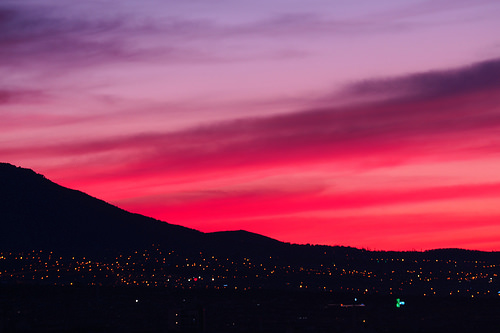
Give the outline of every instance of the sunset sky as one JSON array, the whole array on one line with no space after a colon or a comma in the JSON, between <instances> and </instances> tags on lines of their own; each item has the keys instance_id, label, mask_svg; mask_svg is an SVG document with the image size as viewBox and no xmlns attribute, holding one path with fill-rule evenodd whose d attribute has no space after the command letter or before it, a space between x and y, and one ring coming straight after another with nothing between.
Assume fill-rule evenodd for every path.
<instances>
[{"instance_id":1,"label":"sunset sky","mask_svg":"<svg viewBox=\"0 0 500 333\"><path fill-rule=\"evenodd\" d=\"M243 229L288 242L351 246L382 250L415 250L450 247L500 251L500 2L496 0L361 1L279 0L120 0L71 1L67 0L2 0L0 4L0 161L32 169L63 186L77 189L130 211L206 232Z\"/></svg>"}]
</instances>

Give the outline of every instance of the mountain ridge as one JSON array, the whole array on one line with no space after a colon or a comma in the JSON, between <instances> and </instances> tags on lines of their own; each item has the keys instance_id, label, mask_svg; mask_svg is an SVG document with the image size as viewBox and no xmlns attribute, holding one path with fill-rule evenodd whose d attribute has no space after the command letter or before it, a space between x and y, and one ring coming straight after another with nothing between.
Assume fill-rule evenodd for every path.
<instances>
[{"instance_id":1,"label":"mountain ridge","mask_svg":"<svg viewBox=\"0 0 500 333\"><path fill-rule=\"evenodd\" d=\"M178 237L181 233L183 238L197 240L202 233L195 230L159 221L152 218L129 212L80 191L62 187L30 169L21 168L3 162L0 166L0 208L3 213L3 229L8 228L0 238L0 246L5 248L6 244L15 249L33 247L51 248L66 250L86 251L94 248L98 252L103 251L107 252L115 249L141 247L152 241L164 240L171 243L174 247L178 246ZM148 238L155 234L162 237ZM94 244L86 244L89 240Z\"/></svg>"},{"instance_id":2,"label":"mountain ridge","mask_svg":"<svg viewBox=\"0 0 500 333\"><path fill-rule=\"evenodd\" d=\"M242 230L237 230L206 233L127 211L78 190L70 189L54 183L43 175L32 170L7 163L0 163L0 202L1 222L3 231L0 235L0 251L35 249L39 248L91 254L114 253L144 248L154 243L159 244L167 248L189 252L209 251L239 256L252 255L260 257L270 256L304 258L316 255L327 249L336 248L339 253L347 252L360 253L368 250L340 246L312 245L302 245L285 243L266 236ZM479 251L462 249L433 249L425 252L437 255L441 254L465 256ZM398 251L377 251L398 253Z\"/></svg>"}]
</instances>

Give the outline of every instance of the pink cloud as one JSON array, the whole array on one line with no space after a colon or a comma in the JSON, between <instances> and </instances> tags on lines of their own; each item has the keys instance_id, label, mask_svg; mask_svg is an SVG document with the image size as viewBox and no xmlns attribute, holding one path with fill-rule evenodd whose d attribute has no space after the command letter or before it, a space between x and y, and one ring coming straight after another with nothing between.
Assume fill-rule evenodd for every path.
<instances>
[{"instance_id":1,"label":"pink cloud","mask_svg":"<svg viewBox=\"0 0 500 333\"><path fill-rule=\"evenodd\" d=\"M410 188L405 190L388 188L372 191L339 192L333 193L325 192L325 188L299 188L289 191L274 189L256 189L252 191L208 192L194 193L181 199L182 192L170 196L179 198L174 202L167 196L149 197L147 201L133 200L119 204L126 208L147 215L157 216L175 223L179 221L186 223L206 223L210 221L226 221L256 218L263 216L284 215L325 210L332 211L380 206L385 207L390 211L392 205L408 203L419 203L446 200L489 198L500 198L500 183L488 184L461 185L451 186L439 186L420 188L415 184Z\"/></svg>"},{"instance_id":2,"label":"pink cloud","mask_svg":"<svg viewBox=\"0 0 500 333\"><path fill-rule=\"evenodd\" d=\"M434 185L426 188L413 181L405 190L382 187L378 190L336 191L334 187L299 185L282 189L270 183L266 186L235 186L226 192L200 185L202 181L234 178L269 172L280 172L288 168L306 168L319 164L327 164L337 169L362 173L376 168L425 162L497 157L500 151L497 138L500 128L500 62L495 60L455 70L414 75L386 80L372 80L349 87L351 95L386 94L391 90L403 87L397 96L380 102L333 108L311 108L298 112L213 123L178 131L115 135L106 133L89 133L90 139L48 143L41 141L0 146L0 157L12 162L24 158L59 161L49 172L38 170L50 178L74 188L110 187L120 184L148 181L160 184L188 183L192 185L190 193L166 190L162 195L153 194L144 201L139 197L149 195L139 189L134 196L121 203L122 207L180 224L195 223L194 227L233 226L229 221L239 221L238 229L247 226L253 231L286 240L285 222L267 217L325 210L339 210L369 207L392 207L398 204L474 198L497 198L500 188L497 178L490 184L461 184L450 186ZM326 233L343 237L347 245L374 244L388 232L387 248L402 246L401 235L417 237L422 244L453 244L461 239L475 245L481 239L473 237L467 240L467 230L476 228L470 219L453 225L451 213L445 216L420 215L414 218L410 216L337 219L323 231L318 217L313 219L317 224L308 231L310 242L325 242ZM294 241L307 226L305 218L286 219L296 235L288 239ZM483 227L491 227L494 213L480 218ZM353 231L357 227L361 228L364 239L354 244ZM459 226L461 235L446 237L445 232ZM425 243L425 232L436 233L436 241ZM428 217L435 225L416 223Z\"/></svg>"},{"instance_id":3,"label":"pink cloud","mask_svg":"<svg viewBox=\"0 0 500 333\"><path fill-rule=\"evenodd\" d=\"M73 156L90 156L101 154L113 154L118 164L109 166L109 173L103 165L100 174L89 174L90 178L110 180L114 179L159 176L185 178L200 178L263 169L324 163L334 163L341 167L362 169L429 160L465 159L497 154L496 134L500 127L500 95L497 89L419 101L401 101L347 108L315 110L270 117L237 120L171 133L153 133L50 145L37 145L0 149L0 154L10 160L23 155L44 157Z\"/></svg>"}]
</instances>

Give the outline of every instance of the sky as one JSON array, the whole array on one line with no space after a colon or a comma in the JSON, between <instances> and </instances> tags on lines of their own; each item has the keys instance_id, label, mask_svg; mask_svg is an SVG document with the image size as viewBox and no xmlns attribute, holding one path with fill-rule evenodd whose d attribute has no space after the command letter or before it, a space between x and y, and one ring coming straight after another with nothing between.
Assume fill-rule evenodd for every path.
<instances>
[{"instance_id":1,"label":"sky","mask_svg":"<svg viewBox=\"0 0 500 333\"><path fill-rule=\"evenodd\" d=\"M243 229L290 243L352 246L376 250L422 250L438 248L460 248L500 251L500 21L500 2L493 0L372 1L222 0L98 0L77 2L66 0L3 0L0 4L0 161L38 171L58 184L83 191L129 211L206 232Z\"/></svg>"}]
</instances>

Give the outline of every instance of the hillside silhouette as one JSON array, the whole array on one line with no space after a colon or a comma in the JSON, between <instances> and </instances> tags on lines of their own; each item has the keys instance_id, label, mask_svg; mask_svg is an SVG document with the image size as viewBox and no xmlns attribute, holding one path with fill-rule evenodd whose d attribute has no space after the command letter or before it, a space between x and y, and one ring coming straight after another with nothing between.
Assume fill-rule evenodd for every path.
<instances>
[{"instance_id":1,"label":"hillside silhouette","mask_svg":"<svg viewBox=\"0 0 500 333\"><path fill-rule=\"evenodd\" d=\"M278 247L284 244L266 237L243 231L224 232L209 234L180 226L160 221L141 215L131 213L79 191L66 188L59 185L32 170L14 166L6 163L0 163L0 208L1 216L0 251L20 251L30 249L42 249L58 251L99 255L115 253L145 248L155 243L160 244L166 248L189 252L208 250L217 251L244 252L253 248L267 252L270 247Z\"/></svg>"},{"instance_id":2,"label":"hillside silhouette","mask_svg":"<svg viewBox=\"0 0 500 333\"><path fill-rule=\"evenodd\" d=\"M287 263L307 262L311 264L321 264L323 256L328 252L337 261L355 257L362 261L373 256L373 252L349 247L298 245L280 242L271 238L242 230L206 233L129 212L79 191L63 187L30 169L22 168L6 163L0 163L0 208L1 216L0 251L21 251L41 249L68 254L80 254L100 256L144 249L152 244L160 245L164 249L180 251L187 254L203 252L235 257L271 258L276 262ZM407 252L403 255L408 258L427 257L437 258L442 257L457 258L477 260L478 256L483 257L497 256L498 252L492 253L454 249L441 249L424 252ZM395 257L402 255L397 252L386 252Z\"/></svg>"},{"instance_id":3,"label":"hillside silhouette","mask_svg":"<svg viewBox=\"0 0 500 333\"><path fill-rule=\"evenodd\" d=\"M45 249L75 252L105 253L145 247L155 242L161 242L173 248L186 248L200 241L203 234L198 231L162 222L140 215L131 213L81 192L60 186L31 170L3 163L0 166L0 204L2 231L0 235L0 247L4 250Z\"/></svg>"}]
</instances>

